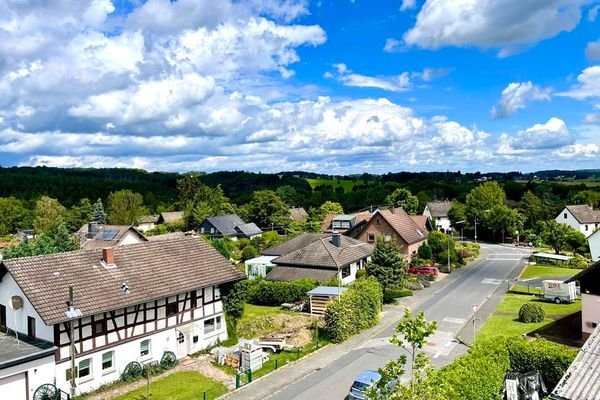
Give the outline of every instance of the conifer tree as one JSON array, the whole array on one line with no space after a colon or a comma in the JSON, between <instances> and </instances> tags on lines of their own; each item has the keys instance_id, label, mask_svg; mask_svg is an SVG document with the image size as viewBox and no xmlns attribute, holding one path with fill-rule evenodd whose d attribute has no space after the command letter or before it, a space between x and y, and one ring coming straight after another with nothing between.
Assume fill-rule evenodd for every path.
<instances>
[{"instance_id":1,"label":"conifer tree","mask_svg":"<svg viewBox=\"0 0 600 400\"><path fill-rule=\"evenodd\" d=\"M383 235L379 235L376 239L375 248L371 257L371 261L367 265L367 274L376 278L379 282L383 289L388 288L401 288L407 275L407 266L406 261L400 252L395 241L391 240L387 241L384 239Z\"/></svg>"},{"instance_id":2,"label":"conifer tree","mask_svg":"<svg viewBox=\"0 0 600 400\"><path fill-rule=\"evenodd\" d=\"M89 222L95 222L99 224L104 224L106 223L107 215L104 209L103 203L102 202L100 198L98 198L98 200L94 203L91 221Z\"/></svg>"}]
</instances>

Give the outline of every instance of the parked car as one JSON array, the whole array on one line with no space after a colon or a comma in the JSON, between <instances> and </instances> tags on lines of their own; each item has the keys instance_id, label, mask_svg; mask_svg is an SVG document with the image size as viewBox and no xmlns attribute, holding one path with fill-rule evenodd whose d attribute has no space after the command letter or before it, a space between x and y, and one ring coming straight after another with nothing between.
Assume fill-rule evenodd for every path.
<instances>
[{"instance_id":1,"label":"parked car","mask_svg":"<svg viewBox=\"0 0 600 400\"><path fill-rule=\"evenodd\" d=\"M431 275L436 276L440 273L439 272L438 268L433 266L425 266L421 267L415 267L409 268L408 272L417 275Z\"/></svg>"},{"instance_id":2,"label":"parked car","mask_svg":"<svg viewBox=\"0 0 600 400\"><path fill-rule=\"evenodd\" d=\"M377 382L381 379L381 375L378 372L370 370L366 370L359 374L353 383L349 391L348 400L363 400L367 398L365 392Z\"/></svg>"}]
</instances>

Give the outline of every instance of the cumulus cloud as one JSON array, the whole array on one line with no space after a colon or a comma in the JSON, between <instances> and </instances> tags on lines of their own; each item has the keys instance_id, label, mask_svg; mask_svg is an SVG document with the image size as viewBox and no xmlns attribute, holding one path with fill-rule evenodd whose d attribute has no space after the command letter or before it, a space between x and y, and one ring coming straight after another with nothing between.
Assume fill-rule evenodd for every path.
<instances>
[{"instance_id":1,"label":"cumulus cloud","mask_svg":"<svg viewBox=\"0 0 600 400\"><path fill-rule=\"evenodd\" d=\"M569 90L565 92L558 93L557 95L569 97L579 100L583 100L593 98L600 98L600 65L586 68L582 72L577 78L577 84L575 85Z\"/></svg>"},{"instance_id":2,"label":"cumulus cloud","mask_svg":"<svg viewBox=\"0 0 600 400\"><path fill-rule=\"evenodd\" d=\"M595 61L600 60L600 39L598 40L593 42L589 42L586 47L585 53L587 58Z\"/></svg>"},{"instance_id":3,"label":"cumulus cloud","mask_svg":"<svg viewBox=\"0 0 600 400\"><path fill-rule=\"evenodd\" d=\"M538 1L498 0L427 0L419 12L415 26L403 35L403 42L407 45L430 49L436 49L446 46L475 46L483 49L500 48L499 56L510 56L524 47L533 45L542 40L553 37L561 32L573 30L580 23L582 8L587 4L594 3L596 0L560 0Z\"/></svg>"},{"instance_id":4,"label":"cumulus cloud","mask_svg":"<svg viewBox=\"0 0 600 400\"><path fill-rule=\"evenodd\" d=\"M511 136L505 134L500 137L499 142L499 153L510 154L510 153L517 154L528 150L543 149L556 149L571 145L575 142L573 137L563 120L553 117L545 123L536 124Z\"/></svg>"},{"instance_id":5,"label":"cumulus cloud","mask_svg":"<svg viewBox=\"0 0 600 400\"><path fill-rule=\"evenodd\" d=\"M392 53L402 51L403 47L403 43L399 40L394 38L387 38L383 49L385 52Z\"/></svg>"},{"instance_id":6,"label":"cumulus cloud","mask_svg":"<svg viewBox=\"0 0 600 400\"><path fill-rule=\"evenodd\" d=\"M514 114L517 110L525 108L527 102L531 101L550 100L551 98L552 89L548 88L542 88L534 84L530 81L525 82L519 82L511 83L502 91L500 100L497 106L494 106L491 111L492 117L497 118L504 118Z\"/></svg>"}]
</instances>

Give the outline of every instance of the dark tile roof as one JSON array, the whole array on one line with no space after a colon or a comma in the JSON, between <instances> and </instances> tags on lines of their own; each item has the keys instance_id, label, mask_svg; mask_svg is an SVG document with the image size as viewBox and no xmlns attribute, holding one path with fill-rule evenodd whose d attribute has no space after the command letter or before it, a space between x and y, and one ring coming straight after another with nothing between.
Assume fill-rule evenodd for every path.
<instances>
[{"instance_id":1,"label":"dark tile roof","mask_svg":"<svg viewBox=\"0 0 600 400\"><path fill-rule=\"evenodd\" d=\"M595 400L600 399L600 325L593 332L582 347L578 354L550 395L549 399L572 400Z\"/></svg>"},{"instance_id":2,"label":"dark tile roof","mask_svg":"<svg viewBox=\"0 0 600 400\"><path fill-rule=\"evenodd\" d=\"M157 235L147 236L148 241L157 241L173 239L178 238L182 238L186 236L185 232L182 232L179 231L175 232L171 232L163 234Z\"/></svg>"},{"instance_id":3,"label":"dark tile roof","mask_svg":"<svg viewBox=\"0 0 600 400\"><path fill-rule=\"evenodd\" d=\"M565 208L576 218L578 222L583 223L600 223L600 210L595 210L588 205L569 205Z\"/></svg>"},{"instance_id":4,"label":"dark tile roof","mask_svg":"<svg viewBox=\"0 0 600 400\"><path fill-rule=\"evenodd\" d=\"M256 224L252 223L245 223L247 224L242 224L235 227L235 230L240 233L244 236L249 238L252 236L262 234L263 232Z\"/></svg>"},{"instance_id":5,"label":"dark tile roof","mask_svg":"<svg viewBox=\"0 0 600 400\"><path fill-rule=\"evenodd\" d=\"M200 238L187 237L161 241L152 241L113 248L116 268L106 269L101 262L102 256L102 249L86 250L50 255L29 257L6 260L1 264L8 270L46 324L50 325L66 320L65 307L69 285L73 285L75 294L75 303L85 316L141 303L198 288L241 279L245 276L210 245ZM126 296L121 289L122 283L126 283L131 291Z\"/></svg>"},{"instance_id":6,"label":"dark tile roof","mask_svg":"<svg viewBox=\"0 0 600 400\"><path fill-rule=\"evenodd\" d=\"M453 204L451 201L435 201L431 202L428 202L427 205L428 208L432 217L447 217L448 213L451 208Z\"/></svg>"},{"instance_id":7,"label":"dark tile roof","mask_svg":"<svg viewBox=\"0 0 600 400\"><path fill-rule=\"evenodd\" d=\"M306 222L307 218L308 218L308 214L304 208L303 207L299 207L297 208L290 208L290 216L293 220L301 222Z\"/></svg>"},{"instance_id":8,"label":"dark tile roof","mask_svg":"<svg viewBox=\"0 0 600 400\"><path fill-rule=\"evenodd\" d=\"M161 213L159 218L157 222L162 223L170 223L177 222L183 219L184 217L184 212L182 211L176 211L172 212L165 212Z\"/></svg>"},{"instance_id":9,"label":"dark tile roof","mask_svg":"<svg viewBox=\"0 0 600 400\"><path fill-rule=\"evenodd\" d=\"M17 339L11 330L7 333L0 333L0 370L41 358L55 354L56 348L53 343L40 339L31 338L21 334Z\"/></svg>"},{"instance_id":10,"label":"dark tile roof","mask_svg":"<svg viewBox=\"0 0 600 400\"><path fill-rule=\"evenodd\" d=\"M321 282L326 282L335 278L337 274L337 270L331 269L307 268L303 267L278 266L273 268L269 274L267 274L266 279L272 281L292 281L303 278L312 279Z\"/></svg>"},{"instance_id":11,"label":"dark tile roof","mask_svg":"<svg viewBox=\"0 0 600 400\"><path fill-rule=\"evenodd\" d=\"M377 210L374 214L374 218L377 213L383 217L390 225L403 239L406 243L411 244L426 240L428 235L427 231L421 229L413 219L401 208L394 208L394 212L387 210ZM372 217L370 221L374 221Z\"/></svg>"},{"instance_id":12,"label":"dark tile roof","mask_svg":"<svg viewBox=\"0 0 600 400\"><path fill-rule=\"evenodd\" d=\"M329 268L336 269L370 256L373 250L373 246L349 237L341 235L340 239L341 243L341 247L336 247L332 242L332 235L315 241L297 250L272 260L275 265L290 265Z\"/></svg>"},{"instance_id":13,"label":"dark tile roof","mask_svg":"<svg viewBox=\"0 0 600 400\"><path fill-rule=\"evenodd\" d=\"M243 220L238 216L234 214L229 214L228 215L214 216L206 219L215 227L215 229L223 235L228 236L232 236L237 235L236 226L244 225Z\"/></svg>"},{"instance_id":14,"label":"dark tile roof","mask_svg":"<svg viewBox=\"0 0 600 400\"><path fill-rule=\"evenodd\" d=\"M578 281L583 277L597 270L600 270L600 261L596 261L575 275L566 280L565 283L573 282Z\"/></svg>"},{"instance_id":15,"label":"dark tile roof","mask_svg":"<svg viewBox=\"0 0 600 400\"><path fill-rule=\"evenodd\" d=\"M301 248L319 239L332 236L331 234L315 233L304 233L280 244L266 249L261 252L262 255L271 256L280 256L288 254Z\"/></svg>"}]
</instances>

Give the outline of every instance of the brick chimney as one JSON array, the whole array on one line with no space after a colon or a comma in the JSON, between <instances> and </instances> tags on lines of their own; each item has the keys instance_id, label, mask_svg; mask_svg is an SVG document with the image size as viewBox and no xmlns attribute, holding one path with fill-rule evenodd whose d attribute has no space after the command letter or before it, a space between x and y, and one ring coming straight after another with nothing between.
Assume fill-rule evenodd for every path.
<instances>
[{"instance_id":1,"label":"brick chimney","mask_svg":"<svg viewBox=\"0 0 600 400\"><path fill-rule=\"evenodd\" d=\"M109 248L103 248L102 255L103 262L109 265L114 265L114 257L113 248L111 247Z\"/></svg>"}]
</instances>

